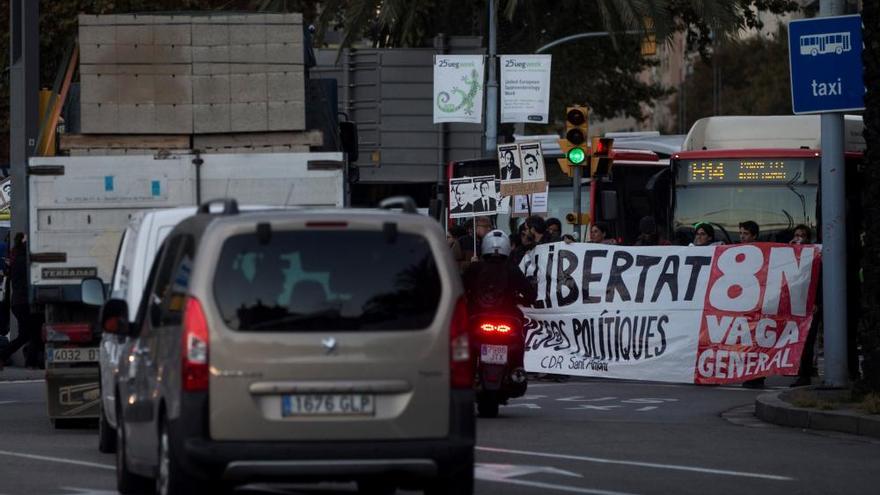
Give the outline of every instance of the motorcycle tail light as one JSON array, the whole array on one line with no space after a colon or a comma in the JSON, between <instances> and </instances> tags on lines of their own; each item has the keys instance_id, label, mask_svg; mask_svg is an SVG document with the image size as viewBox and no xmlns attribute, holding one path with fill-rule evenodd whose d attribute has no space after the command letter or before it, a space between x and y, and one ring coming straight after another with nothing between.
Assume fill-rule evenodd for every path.
<instances>
[{"instance_id":1,"label":"motorcycle tail light","mask_svg":"<svg viewBox=\"0 0 880 495\"><path fill-rule=\"evenodd\" d=\"M511 330L511 326L506 324L500 323L495 323L485 322L480 325L480 330L484 332L491 333L509 333Z\"/></svg>"}]
</instances>

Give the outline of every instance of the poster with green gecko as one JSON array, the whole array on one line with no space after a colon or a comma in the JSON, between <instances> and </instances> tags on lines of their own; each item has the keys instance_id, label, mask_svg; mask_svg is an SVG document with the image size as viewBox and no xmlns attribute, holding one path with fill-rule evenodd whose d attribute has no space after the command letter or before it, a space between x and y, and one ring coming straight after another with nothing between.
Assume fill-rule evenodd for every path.
<instances>
[{"instance_id":1,"label":"poster with green gecko","mask_svg":"<svg viewBox=\"0 0 880 495\"><path fill-rule=\"evenodd\" d=\"M434 62L434 73L433 86L434 90L433 105L433 123L459 122L481 124L483 109L484 61L483 55L435 55Z\"/></svg>"}]
</instances>

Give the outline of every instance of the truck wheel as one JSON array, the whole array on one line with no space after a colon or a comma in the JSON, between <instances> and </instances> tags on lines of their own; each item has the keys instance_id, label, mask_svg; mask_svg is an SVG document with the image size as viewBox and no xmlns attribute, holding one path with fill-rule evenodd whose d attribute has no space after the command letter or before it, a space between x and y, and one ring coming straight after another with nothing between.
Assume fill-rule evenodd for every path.
<instances>
[{"instance_id":1,"label":"truck wheel","mask_svg":"<svg viewBox=\"0 0 880 495\"><path fill-rule=\"evenodd\" d=\"M98 448L101 453L116 453L116 446L117 442L115 429L110 425L106 418L103 408L101 410L98 429L99 429L99 443Z\"/></svg>"},{"instance_id":2,"label":"truck wheel","mask_svg":"<svg viewBox=\"0 0 880 495\"><path fill-rule=\"evenodd\" d=\"M128 470L125 443L126 442L122 417L119 411L117 411L117 420L118 430L116 436L116 467L117 489L121 494L140 494L149 493L150 489L150 480L144 477L135 474Z\"/></svg>"},{"instance_id":3,"label":"truck wheel","mask_svg":"<svg viewBox=\"0 0 880 495\"><path fill-rule=\"evenodd\" d=\"M159 454L158 458L159 462L155 493L158 495L188 495L199 491L196 481L185 471L171 446L167 420L162 422L162 426L159 435Z\"/></svg>"}]
</instances>

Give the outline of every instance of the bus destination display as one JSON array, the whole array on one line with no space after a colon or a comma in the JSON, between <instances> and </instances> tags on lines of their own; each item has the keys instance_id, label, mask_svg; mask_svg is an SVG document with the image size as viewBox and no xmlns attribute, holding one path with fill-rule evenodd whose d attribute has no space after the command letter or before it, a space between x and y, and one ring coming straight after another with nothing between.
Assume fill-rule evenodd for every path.
<instances>
[{"instance_id":1,"label":"bus destination display","mask_svg":"<svg viewBox=\"0 0 880 495\"><path fill-rule=\"evenodd\" d=\"M766 159L756 158L722 159L713 159L695 160L687 162L687 183L777 183L804 182L804 159Z\"/></svg>"}]
</instances>

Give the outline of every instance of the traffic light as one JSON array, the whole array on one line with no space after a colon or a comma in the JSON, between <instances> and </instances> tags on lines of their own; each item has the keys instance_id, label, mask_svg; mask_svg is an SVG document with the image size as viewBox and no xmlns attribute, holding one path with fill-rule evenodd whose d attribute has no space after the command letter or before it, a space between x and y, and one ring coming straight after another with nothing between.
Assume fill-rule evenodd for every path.
<instances>
[{"instance_id":1,"label":"traffic light","mask_svg":"<svg viewBox=\"0 0 880 495\"><path fill-rule=\"evenodd\" d=\"M565 136L558 141L559 145L564 157L559 159L558 162L563 172L570 176L572 175L571 166L582 166L586 165L588 154L587 140L588 134L588 116L589 112L588 108L576 105L566 108L566 123Z\"/></svg>"},{"instance_id":2,"label":"traffic light","mask_svg":"<svg viewBox=\"0 0 880 495\"><path fill-rule=\"evenodd\" d=\"M612 151L613 145L613 138L594 137L592 140L590 166L590 177L597 177L610 175L611 169L613 165Z\"/></svg>"},{"instance_id":3,"label":"traffic light","mask_svg":"<svg viewBox=\"0 0 880 495\"><path fill-rule=\"evenodd\" d=\"M568 212L565 216L566 223L570 224L585 225L589 225L591 218L589 213L581 213L579 218L574 212Z\"/></svg>"}]
</instances>

